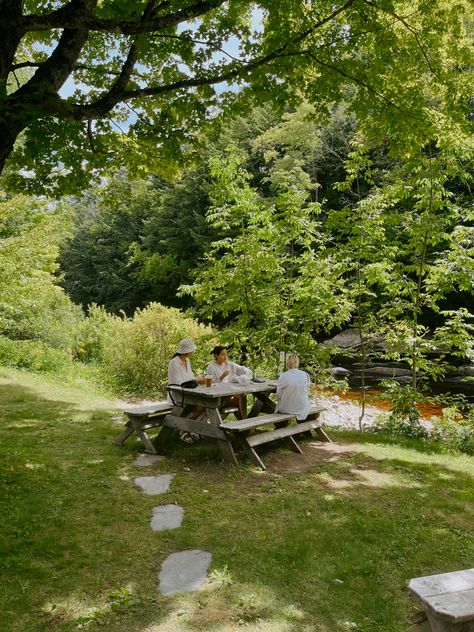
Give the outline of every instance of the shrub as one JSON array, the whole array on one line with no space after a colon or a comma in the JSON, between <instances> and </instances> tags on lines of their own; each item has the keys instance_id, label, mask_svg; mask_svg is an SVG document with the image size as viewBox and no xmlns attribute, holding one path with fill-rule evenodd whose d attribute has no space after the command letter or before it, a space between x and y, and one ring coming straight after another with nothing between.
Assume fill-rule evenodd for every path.
<instances>
[{"instance_id":1,"label":"shrub","mask_svg":"<svg viewBox=\"0 0 474 632\"><path fill-rule=\"evenodd\" d=\"M384 384L386 387L385 395L392 405L392 409L388 415L380 415L371 430L394 437L420 438L425 439L428 435L427 431L424 427L420 425L420 414L416 406L417 403L420 399L420 394L410 386L403 386L394 381L386 381Z\"/></svg>"},{"instance_id":2,"label":"shrub","mask_svg":"<svg viewBox=\"0 0 474 632\"><path fill-rule=\"evenodd\" d=\"M73 345L73 354L75 358L83 362L96 362L101 363L104 359L106 349L112 346L117 332L123 325L123 319L117 316L112 315L107 312L104 307L93 304L89 306L87 316L75 329Z\"/></svg>"},{"instance_id":3,"label":"shrub","mask_svg":"<svg viewBox=\"0 0 474 632\"><path fill-rule=\"evenodd\" d=\"M167 368L169 361L174 354L180 339L190 337L196 342L197 350L193 357L192 363L195 374L203 373L210 359L209 352L212 346L212 330L183 315L178 309L165 307L157 303L152 303L145 309L137 310L133 318L123 320L116 326L113 339L104 351L103 367L108 383L124 395L165 395L167 380Z\"/></svg>"},{"instance_id":4,"label":"shrub","mask_svg":"<svg viewBox=\"0 0 474 632\"><path fill-rule=\"evenodd\" d=\"M7 366L41 372L47 372L60 373L65 372L72 368L73 363L70 355L65 351L53 348L40 341L30 340L22 340L14 341L0 335L0 363Z\"/></svg>"},{"instance_id":5,"label":"shrub","mask_svg":"<svg viewBox=\"0 0 474 632\"><path fill-rule=\"evenodd\" d=\"M430 433L430 443L441 448L445 447L469 454L474 454L474 407L471 405L470 412L467 416L462 415L457 407L452 406L442 409L442 417L434 417L430 420L433 425L433 429Z\"/></svg>"}]
</instances>

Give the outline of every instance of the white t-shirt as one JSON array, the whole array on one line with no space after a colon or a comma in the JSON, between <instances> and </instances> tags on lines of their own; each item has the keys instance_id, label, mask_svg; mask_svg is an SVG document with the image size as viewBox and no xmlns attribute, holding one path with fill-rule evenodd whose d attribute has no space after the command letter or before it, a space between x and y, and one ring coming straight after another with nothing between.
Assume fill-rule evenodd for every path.
<instances>
[{"instance_id":1,"label":"white t-shirt","mask_svg":"<svg viewBox=\"0 0 474 632\"><path fill-rule=\"evenodd\" d=\"M226 383L231 382L234 376L246 375L251 378L251 370L245 367L229 361L219 364L215 361L212 361L207 368L207 373L212 376L215 382L222 382ZM221 378L222 374L228 369L229 374L223 378Z\"/></svg>"},{"instance_id":2,"label":"white t-shirt","mask_svg":"<svg viewBox=\"0 0 474 632\"><path fill-rule=\"evenodd\" d=\"M168 384L176 384L180 385L184 382L194 379L194 376L189 359L190 358L186 358L186 367L184 367L179 356L175 356L177 357L172 358L168 366ZM168 393L167 399L169 403L173 403Z\"/></svg>"},{"instance_id":3,"label":"white t-shirt","mask_svg":"<svg viewBox=\"0 0 474 632\"><path fill-rule=\"evenodd\" d=\"M277 382L276 396L278 401L276 407L275 412L294 414L297 420L304 420L309 413L311 406L309 398L310 379L308 374L300 369L295 368L287 371L281 374Z\"/></svg>"}]
</instances>

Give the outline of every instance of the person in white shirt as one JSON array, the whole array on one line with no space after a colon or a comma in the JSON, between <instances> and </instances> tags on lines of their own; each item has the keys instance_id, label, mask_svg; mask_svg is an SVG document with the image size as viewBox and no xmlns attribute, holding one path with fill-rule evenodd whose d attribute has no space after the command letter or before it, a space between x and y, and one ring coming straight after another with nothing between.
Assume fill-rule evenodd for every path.
<instances>
[{"instance_id":1,"label":"person in white shirt","mask_svg":"<svg viewBox=\"0 0 474 632\"><path fill-rule=\"evenodd\" d=\"M195 379L200 384L206 383L204 377L195 377L191 367L190 358L196 349L194 342L190 339L184 339L180 341L177 351L169 363L168 368L168 384L180 385L188 381ZM193 434L186 432L180 432L180 439L186 443L193 443L200 439L199 435ZM193 417L199 416L203 411L202 407L196 406L193 412ZM168 399L169 403L174 403L171 398L168 392Z\"/></svg>"},{"instance_id":2,"label":"person in white shirt","mask_svg":"<svg viewBox=\"0 0 474 632\"><path fill-rule=\"evenodd\" d=\"M299 364L299 357L294 353L289 353L286 358L286 363L287 371L281 374L277 382L277 388L276 392L277 402L275 412L290 414L294 414L298 421L304 421L310 412L311 405L309 399L310 379L308 374L298 368Z\"/></svg>"},{"instance_id":3,"label":"person in white shirt","mask_svg":"<svg viewBox=\"0 0 474 632\"><path fill-rule=\"evenodd\" d=\"M252 372L245 367L228 360L228 352L226 347L218 345L211 352L215 359L208 365L207 370L208 374L212 377L214 382L218 383L222 382L227 383L234 381L235 376L247 376L250 380ZM238 407L239 411L239 418L244 419L247 414L247 409L246 394L232 396L226 401L226 405L234 405Z\"/></svg>"}]
</instances>

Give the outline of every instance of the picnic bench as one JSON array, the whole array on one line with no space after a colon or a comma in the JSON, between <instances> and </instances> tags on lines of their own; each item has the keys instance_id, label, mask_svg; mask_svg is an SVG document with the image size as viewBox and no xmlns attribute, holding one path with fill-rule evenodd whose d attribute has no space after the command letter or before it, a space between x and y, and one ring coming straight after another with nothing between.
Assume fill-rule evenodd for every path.
<instances>
[{"instance_id":1,"label":"picnic bench","mask_svg":"<svg viewBox=\"0 0 474 632\"><path fill-rule=\"evenodd\" d=\"M157 454L157 451L150 439L146 431L151 428L157 427L162 425L164 417L172 411L173 406L167 402L158 402L147 405L131 407L123 411L127 418L124 430L115 440L116 445L122 445L134 432L144 446L146 453Z\"/></svg>"},{"instance_id":2,"label":"picnic bench","mask_svg":"<svg viewBox=\"0 0 474 632\"><path fill-rule=\"evenodd\" d=\"M263 470L267 468L255 449L257 447L277 440L288 439L290 449L296 452L303 453L295 438L298 435L320 430L324 441L331 441L320 426L319 415L324 409L319 407L313 407L306 421L291 425L287 425L290 420L294 419L294 414L274 413L252 417L224 424L220 424L220 428L226 433L236 438L251 461ZM265 427L271 424L275 426L275 430L265 430ZM263 431L256 434L250 433L259 428Z\"/></svg>"},{"instance_id":3,"label":"picnic bench","mask_svg":"<svg viewBox=\"0 0 474 632\"><path fill-rule=\"evenodd\" d=\"M295 415L274 413L275 404L268 395L276 390L275 382L267 381L263 383L235 384L220 383L211 387L199 386L194 389L188 389L177 386L168 387L174 404L163 402L152 403L144 406L134 406L124 410L127 420L124 430L115 440L115 444L122 445L134 432L142 443L147 453L154 454L165 451L171 434L176 430L194 433L216 442L221 451L224 461L238 465L232 442L238 442L252 462L265 470L265 465L255 450L257 446L280 439L287 439L292 450L302 452L294 436L310 432L314 430L322 441L331 441L320 426L319 415L323 409L313 405L305 422L289 427L288 423ZM224 424L223 421L231 411L236 412L236 409L226 407L230 396L244 394L254 394L255 400L246 419ZM147 434L148 429L160 426L161 430L154 445ZM193 410L196 405L202 407L204 411L199 417L193 419ZM255 435L251 434L257 427L263 431ZM269 424L275 425L275 429L268 429Z\"/></svg>"},{"instance_id":4,"label":"picnic bench","mask_svg":"<svg viewBox=\"0 0 474 632\"><path fill-rule=\"evenodd\" d=\"M474 568L470 569L411 579L409 583L409 590L420 602L423 607L431 632L474 632Z\"/></svg>"}]
</instances>

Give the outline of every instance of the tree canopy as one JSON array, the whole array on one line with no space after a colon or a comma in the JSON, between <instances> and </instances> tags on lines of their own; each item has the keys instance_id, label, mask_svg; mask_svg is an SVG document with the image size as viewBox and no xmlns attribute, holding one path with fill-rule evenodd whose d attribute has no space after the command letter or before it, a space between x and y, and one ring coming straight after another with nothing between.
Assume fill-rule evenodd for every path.
<instances>
[{"instance_id":1,"label":"tree canopy","mask_svg":"<svg viewBox=\"0 0 474 632\"><path fill-rule=\"evenodd\" d=\"M231 107L243 109L254 101L268 99L286 106L304 97L317 104L320 112L329 111L333 104L345 100L370 131L402 153L441 136L445 144L468 134L473 55L470 37L473 13L469 0L348 0L344 1L258 0L143 0L131 3L124 0L75 0L43 3L36 0L0 0L0 171L9 159L11 177L31 190L50 192L78 189L112 165L125 164L139 172L147 168L163 172L190 146L199 130Z\"/></svg>"}]
</instances>

